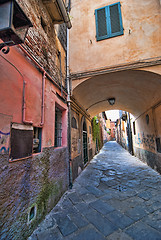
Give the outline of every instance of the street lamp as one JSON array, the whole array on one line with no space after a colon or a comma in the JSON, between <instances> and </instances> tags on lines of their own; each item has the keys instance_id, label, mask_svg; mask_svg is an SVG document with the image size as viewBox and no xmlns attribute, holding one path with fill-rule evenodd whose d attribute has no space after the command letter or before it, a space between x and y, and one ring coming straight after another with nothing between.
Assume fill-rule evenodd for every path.
<instances>
[{"instance_id":1,"label":"street lamp","mask_svg":"<svg viewBox=\"0 0 161 240\"><path fill-rule=\"evenodd\" d=\"M32 27L32 24L15 0L1 0L0 3L0 37L3 41L3 43L0 43L0 50L2 50L6 55L9 51L9 47L8 46L12 46L23 43L27 34L29 27ZM8 50L2 49L7 46L7 49Z\"/></svg>"},{"instance_id":2,"label":"street lamp","mask_svg":"<svg viewBox=\"0 0 161 240\"><path fill-rule=\"evenodd\" d=\"M114 105L115 103L115 98L111 98L107 99L110 105Z\"/></svg>"}]
</instances>

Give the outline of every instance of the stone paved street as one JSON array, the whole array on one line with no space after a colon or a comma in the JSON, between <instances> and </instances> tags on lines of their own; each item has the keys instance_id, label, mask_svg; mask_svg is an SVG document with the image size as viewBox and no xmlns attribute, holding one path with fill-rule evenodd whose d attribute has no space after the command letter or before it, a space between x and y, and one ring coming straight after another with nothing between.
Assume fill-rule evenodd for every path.
<instances>
[{"instance_id":1,"label":"stone paved street","mask_svg":"<svg viewBox=\"0 0 161 240\"><path fill-rule=\"evenodd\" d=\"M117 240L129 240L133 239L138 240L161 240L161 176L156 172L140 161L136 157L132 156L115 142L107 142L99 153L79 176L74 183L72 190L67 191L57 205L46 217L28 240Z\"/></svg>"}]
</instances>

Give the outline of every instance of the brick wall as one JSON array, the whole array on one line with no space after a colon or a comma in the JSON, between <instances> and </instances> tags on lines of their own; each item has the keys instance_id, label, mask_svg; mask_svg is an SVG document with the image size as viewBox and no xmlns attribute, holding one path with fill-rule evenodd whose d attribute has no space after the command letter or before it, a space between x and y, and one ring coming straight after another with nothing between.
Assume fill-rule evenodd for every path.
<instances>
[{"instance_id":1,"label":"brick wall","mask_svg":"<svg viewBox=\"0 0 161 240\"><path fill-rule=\"evenodd\" d=\"M52 77L55 81L61 85L60 67L57 60L57 52L60 50L62 58L61 62L62 62L62 78L63 87L66 88L65 82L66 64L66 54L65 50L66 38L66 27L61 27L58 25L54 25L45 7L41 1L37 0L27 0L25 1L19 0L17 1L25 13L29 18L33 25L29 30L25 42L25 46L29 51ZM60 38L57 42L57 36ZM60 47L59 41L61 43ZM55 30L59 29L59 31Z\"/></svg>"}]
</instances>

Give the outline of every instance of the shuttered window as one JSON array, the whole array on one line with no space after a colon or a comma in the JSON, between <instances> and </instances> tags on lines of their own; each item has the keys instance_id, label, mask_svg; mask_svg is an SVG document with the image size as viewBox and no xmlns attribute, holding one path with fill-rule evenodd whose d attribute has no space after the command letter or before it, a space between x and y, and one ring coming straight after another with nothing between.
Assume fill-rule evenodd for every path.
<instances>
[{"instance_id":1,"label":"shuttered window","mask_svg":"<svg viewBox=\"0 0 161 240\"><path fill-rule=\"evenodd\" d=\"M97 41L116 36L123 35L122 17L121 14L121 7L120 2L116 3L105 7L103 8L97 9L95 10L96 26L96 35Z\"/></svg>"}]
</instances>

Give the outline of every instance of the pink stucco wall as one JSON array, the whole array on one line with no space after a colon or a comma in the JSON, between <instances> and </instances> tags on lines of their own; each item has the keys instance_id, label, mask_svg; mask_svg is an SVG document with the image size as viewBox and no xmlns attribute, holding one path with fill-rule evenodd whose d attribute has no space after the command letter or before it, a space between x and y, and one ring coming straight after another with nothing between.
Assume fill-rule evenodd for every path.
<instances>
[{"instance_id":1,"label":"pink stucco wall","mask_svg":"<svg viewBox=\"0 0 161 240\"><path fill-rule=\"evenodd\" d=\"M42 110L41 112L42 98L42 81L43 73L41 72L35 67L33 62L25 57L23 52L17 47L11 47L9 55L2 55L0 63L1 82L0 93L0 116L1 122L8 114L12 121L18 123L22 123L22 116L23 94L23 81L25 81L25 96L26 108L25 121L33 121L33 126L37 127L41 127L41 118ZM55 103L57 103L60 107L63 112L62 117L62 125L63 129L62 138L62 145L67 147L67 105L59 99L56 95L57 92L61 96L61 92L46 76L45 85L45 108L44 125L42 129L42 148L47 147L54 146L55 126ZM9 132L11 120L7 122L3 121L4 123L1 130ZM9 141L7 141L6 150L9 146Z\"/></svg>"}]
</instances>

